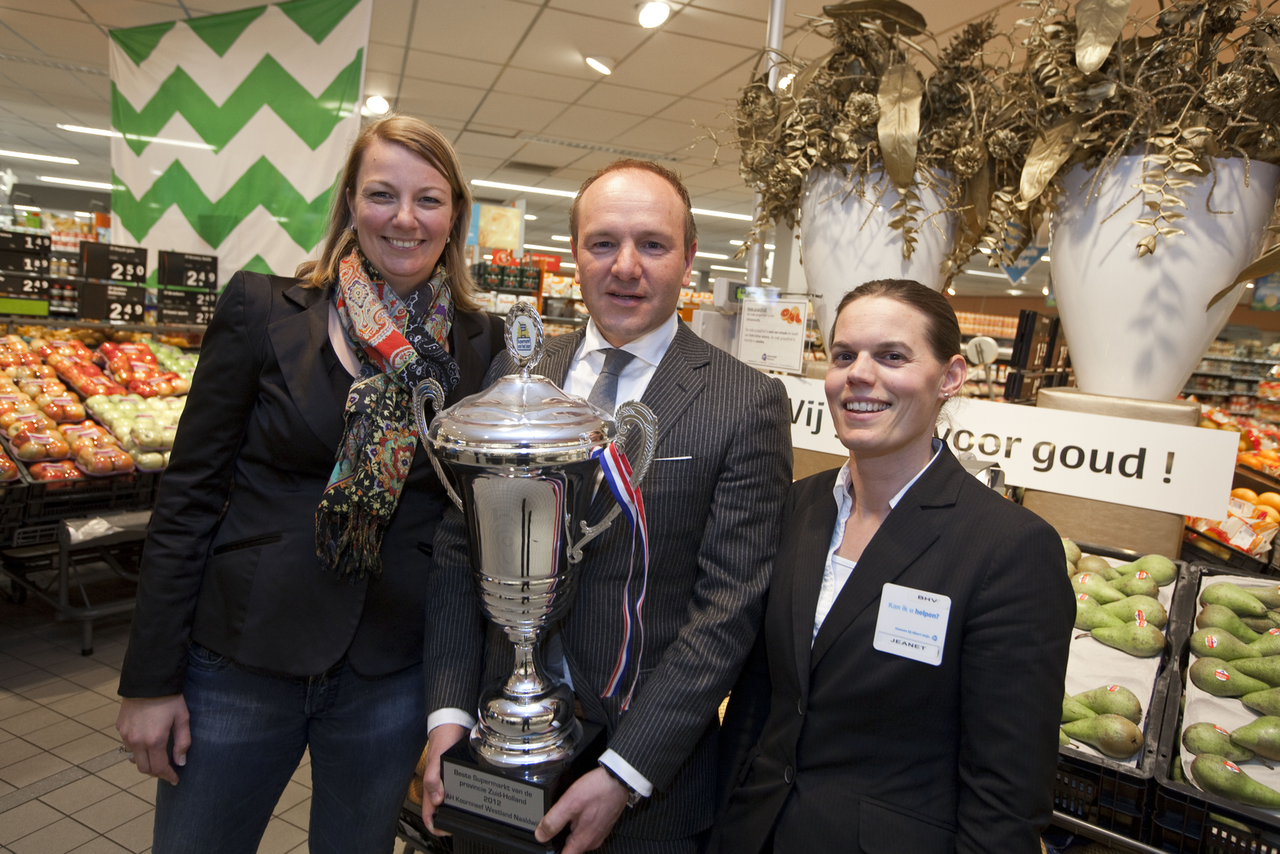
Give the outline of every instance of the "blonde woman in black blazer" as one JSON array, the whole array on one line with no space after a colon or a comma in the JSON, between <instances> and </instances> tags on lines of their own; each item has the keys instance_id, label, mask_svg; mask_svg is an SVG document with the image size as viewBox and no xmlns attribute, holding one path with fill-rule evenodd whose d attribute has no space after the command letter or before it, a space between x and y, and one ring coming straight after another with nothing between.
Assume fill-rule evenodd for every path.
<instances>
[{"instance_id":1,"label":"blonde woman in black blazer","mask_svg":"<svg viewBox=\"0 0 1280 854\"><path fill-rule=\"evenodd\" d=\"M1031 854L1039 850L1038 832L1050 819L1061 701L1074 609L1060 541L1049 525L971 478L932 432L941 408L961 387L966 373L955 316L943 297L914 282L883 279L847 294L837 314L826 390L839 437L851 453L847 466L794 483L786 507L765 622L754 654L731 697L722 746L732 789L710 849L721 852L916 854ZM920 602L938 629L936 643L928 631L906 639L891 632L892 606Z\"/></svg>"}]
</instances>

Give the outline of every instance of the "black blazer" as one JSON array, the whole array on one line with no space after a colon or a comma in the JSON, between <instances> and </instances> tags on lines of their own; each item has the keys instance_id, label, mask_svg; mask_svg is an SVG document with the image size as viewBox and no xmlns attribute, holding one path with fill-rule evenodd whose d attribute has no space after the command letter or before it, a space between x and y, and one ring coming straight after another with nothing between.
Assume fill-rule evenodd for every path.
<instances>
[{"instance_id":1,"label":"black blazer","mask_svg":"<svg viewBox=\"0 0 1280 854\"><path fill-rule=\"evenodd\" d=\"M189 639L245 665L284 675L307 676L322 673L346 655L355 671L371 677L394 672L421 661L426 585L435 526L448 500L422 450L418 450L396 513L382 540L382 576L352 583L322 568L315 550L315 512L333 467L351 377L339 361L327 335L331 288L303 288L295 279L240 272L227 284L206 333L200 360L144 546L136 613L118 691L125 697L154 697L182 692ZM450 344L462 377L448 403L478 390L493 353L504 347L500 321L487 315L457 311Z\"/></svg>"},{"instance_id":2,"label":"black blazer","mask_svg":"<svg viewBox=\"0 0 1280 854\"><path fill-rule=\"evenodd\" d=\"M1038 832L1050 819L1060 713L1074 607L1060 540L1049 524L1001 497L969 476L946 448L899 502L870 541L810 647L823 567L838 512L832 493L838 471L825 472L796 483L788 499L762 637L732 696L725 726L739 746L756 743L742 762L726 815L719 822L711 851L740 854L761 851L772 831L777 854L826 852L1028 854L1039 851ZM950 596L951 606L942 663L936 667L873 649L882 587L886 582Z\"/></svg>"}]
</instances>

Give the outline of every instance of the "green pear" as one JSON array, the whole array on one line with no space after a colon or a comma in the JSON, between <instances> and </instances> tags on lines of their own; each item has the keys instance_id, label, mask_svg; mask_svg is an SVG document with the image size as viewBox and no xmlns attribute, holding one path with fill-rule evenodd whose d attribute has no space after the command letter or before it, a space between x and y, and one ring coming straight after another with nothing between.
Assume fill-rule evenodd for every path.
<instances>
[{"instance_id":1,"label":"green pear","mask_svg":"<svg viewBox=\"0 0 1280 854\"><path fill-rule=\"evenodd\" d=\"M1260 635L1244 625L1236 614L1227 607L1217 604L1210 604L1204 606L1196 618L1196 628L1218 627L1223 628L1245 643L1252 643L1259 639Z\"/></svg>"},{"instance_id":2,"label":"green pear","mask_svg":"<svg viewBox=\"0 0 1280 854\"><path fill-rule=\"evenodd\" d=\"M1149 573L1143 571L1127 575L1121 575L1116 579L1111 581L1112 586L1128 596L1135 596L1139 595L1154 598L1158 596L1159 587Z\"/></svg>"},{"instance_id":3,"label":"green pear","mask_svg":"<svg viewBox=\"0 0 1280 854\"><path fill-rule=\"evenodd\" d=\"M1101 606L1103 610L1127 622L1135 622L1142 619L1158 628L1163 628L1167 622L1167 611L1159 601L1151 597L1138 595L1128 597L1119 601Z\"/></svg>"},{"instance_id":4,"label":"green pear","mask_svg":"<svg viewBox=\"0 0 1280 854\"><path fill-rule=\"evenodd\" d=\"M1274 585L1270 586L1241 586L1240 589L1256 598L1269 608L1274 609L1280 608L1280 585Z\"/></svg>"},{"instance_id":5,"label":"green pear","mask_svg":"<svg viewBox=\"0 0 1280 854\"><path fill-rule=\"evenodd\" d=\"M1153 657L1161 654L1165 646L1165 637L1159 629L1149 624L1128 623L1120 627L1102 627L1094 629L1090 632L1091 636L1103 644L1111 646L1136 657Z\"/></svg>"},{"instance_id":6,"label":"green pear","mask_svg":"<svg viewBox=\"0 0 1280 854\"><path fill-rule=\"evenodd\" d=\"M1064 694L1063 706L1061 723L1065 723L1088 718L1096 716L1097 713L1081 702L1070 697Z\"/></svg>"},{"instance_id":7,"label":"green pear","mask_svg":"<svg viewBox=\"0 0 1280 854\"><path fill-rule=\"evenodd\" d=\"M1242 623L1252 630L1259 633L1264 633L1275 626L1268 617L1245 617L1240 617Z\"/></svg>"},{"instance_id":8,"label":"green pear","mask_svg":"<svg viewBox=\"0 0 1280 854\"><path fill-rule=\"evenodd\" d=\"M1162 555L1146 555L1131 563L1117 568L1122 574L1129 574L1144 571L1150 573L1157 583L1162 587L1173 582L1177 575L1177 567L1172 561Z\"/></svg>"},{"instance_id":9,"label":"green pear","mask_svg":"<svg viewBox=\"0 0 1280 854\"><path fill-rule=\"evenodd\" d=\"M1257 658L1242 658L1232 662L1240 672L1262 681L1273 687L1280 687L1280 656L1269 656Z\"/></svg>"},{"instance_id":10,"label":"green pear","mask_svg":"<svg viewBox=\"0 0 1280 854\"><path fill-rule=\"evenodd\" d=\"M1226 582L1218 582L1209 585L1201 591L1199 600L1202 605L1217 604L1227 607L1239 616L1262 617L1267 613L1267 607L1255 597L1233 584Z\"/></svg>"},{"instance_id":11,"label":"green pear","mask_svg":"<svg viewBox=\"0 0 1280 854\"><path fill-rule=\"evenodd\" d=\"M1207 792L1230 799L1240 804L1270 809L1280 809L1280 793L1262 784L1250 777L1233 762L1220 755L1202 753L1191 762L1191 774L1196 783Z\"/></svg>"},{"instance_id":12,"label":"green pear","mask_svg":"<svg viewBox=\"0 0 1280 854\"><path fill-rule=\"evenodd\" d=\"M1106 559L1095 555L1084 555L1076 564L1078 572L1085 572L1096 573L1109 582L1120 577L1120 573L1116 571Z\"/></svg>"},{"instance_id":13,"label":"green pear","mask_svg":"<svg viewBox=\"0 0 1280 854\"><path fill-rule=\"evenodd\" d=\"M1196 755L1208 753L1221 755L1235 762L1249 761L1254 755L1253 751L1233 743L1230 732L1212 723L1200 722L1191 725L1184 730L1182 738L1182 745L1190 753Z\"/></svg>"},{"instance_id":14,"label":"green pear","mask_svg":"<svg viewBox=\"0 0 1280 854\"><path fill-rule=\"evenodd\" d=\"M1118 759L1129 758L1143 747L1143 733L1132 721L1118 715L1104 714L1095 717L1063 724L1061 728L1071 739L1091 744L1107 756Z\"/></svg>"},{"instance_id":15,"label":"green pear","mask_svg":"<svg viewBox=\"0 0 1280 854\"><path fill-rule=\"evenodd\" d=\"M1107 612L1095 601L1086 594L1078 594L1076 598L1076 610L1075 628L1088 631L1101 626L1109 626L1116 627L1125 625L1125 621Z\"/></svg>"},{"instance_id":16,"label":"green pear","mask_svg":"<svg viewBox=\"0 0 1280 854\"><path fill-rule=\"evenodd\" d=\"M1230 740L1238 746L1254 752L1267 759L1280 761L1280 717L1267 715L1259 718L1243 727L1237 729L1230 734Z\"/></svg>"},{"instance_id":17,"label":"green pear","mask_svg":"<svg viewBox=\"0 0 1280 854\"><path fill-rule=\"evenodd\" d=\"M1190 666L1189 675L1192 683L1205 692L1219 697L1241 697L1247 694L1266 690L1269 686L1265 683L1242 672L1232 663L1214 657L1200 657Z\"/></svg>"},{"instance_id":18,"label":"green pear","mask_svg":"<svg viewBox=\"0 0 1280 854\"><path fill-rule=\"evenodd\" d=\"M1262 654L1251 645L1243 642L1224 629L1212 627L1197 630L1190 638L1191 649L1198 656L1215 657L1229 662L1244 658L1259 658Z\"/></svg>"},{"instance_id":19,"label":"green pear","mask_svg":"<svg viewBox=\"0 0 1280 854\"><path fill-rule=\"evenodd\" d=\"M1259 691L1241 696L1240 700L1245 706L1263 715L1274 716L1280 716L1280 688L1271 688L1266 690Z\"/></svg>"},{"instance_id":20,"label":"green pear","mask_svg":"<svg viewBox=\"0 0 1280 854\"><path fill-rule=\"evenodd\" d=\"M1076 593L1085 593L1102 605L1126 599L1125 595L1117 590L1095 572L1082 572L1071 578L1072 586Z\"/></svg>"},{"instance_id":21,"label":"green pear","mask_svg":"<svg viewBox=\"0 0 1280 854\"><path fill-rule=\"evenodd\" d=\"M1280 654L1280 628L1275 628L1261 634L1258 640L1249 644L1250 648L1258 652L1259 656L1263 656Z\"/></svg>"},{"instance_id":22,"label":"green pear","mask_svg":"<svg viewBox=\"0 0 1280 854\"><path fill-rule=\"evenodd\" d=\"M1082 552L1076 543L1068 538L1061 538L1065 554L1066 560L1074 565L1082 558Z\"/></svg>"},{"instance_id":23,"label":"green pear","mask_svg":"<svg viewBox=\"0 0 1280 854\"><path fill-rule=\"evenodd\" d=\"M1070 746L1070 739L1060 727L1059 732L1059 746Z\"/></svg>"},{"instance_id":24,"label":"green pear","mask_svg":"<svg viewBox=\"0 0 1280 854\"><path fill-rule=\"evenodd\" d=\"M1074 695L1071 699L1083 705L1097 714L1114 714L1128 719L1137 725L1142 723L1142 706L1137 696L1130 690L1120 685L1112 684Z\"/></svg>"}]
</instances>

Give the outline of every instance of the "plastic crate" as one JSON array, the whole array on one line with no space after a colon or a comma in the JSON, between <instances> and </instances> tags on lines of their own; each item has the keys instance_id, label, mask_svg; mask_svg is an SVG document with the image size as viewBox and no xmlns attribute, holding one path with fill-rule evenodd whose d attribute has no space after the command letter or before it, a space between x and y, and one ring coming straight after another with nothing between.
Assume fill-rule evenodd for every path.
<instances>
[{"instance_id":1,"label":"plastic crate","mask_svg":"<svg viewBox=\"0 0 1280 854\"><path fill-rule=\"evenodd\" d=\"M1255 557L1227 544L1212 540L1188 527L1187 532L1195 533L1198 538L1206 541L1215 548L1223 551L1227 554L1226 558L1209 551L1194 541L1183 540L1183 557L1190 563L1212 566L1223 566L1235 570L1245 570L1244 574L1267 573L1271 571L1269 557Z\"/></svg>"},{"instance_id":2,"label":"plastic crate","mask_svg":"<svg viewBox=\"0 0 1280 854\"><path fill-rule=\"evenodd\" d=\"M1203 791L1188 784L1174 781L1171 777L1174 759L1180 752L1183 682L1188 660L1188 633L1177 653L1171 673L1166 704L1165 723L1156 764L1156 789L1147 843L1161 851L1191 854L1280 854L1280 821L1268 814ZM1275 583L1275 577L1218 566L1191 565L1186 572L1192 580L1186 587L1197 592L1204 575L1226 575L1254 577L1265 583ZM1196 604L1194 595L1190 600L1193 612Z\"/></svg>"},{"instance_id":3,"label":"plastic crate","mask_svg":"<svg viewBox=\"0 0 1280 854\"><path fill-rule=\"evenodd\" d=\"M107 511L149 510L154 504L160 478L160 472L135 471L105 477L43 482L34 480L28 484L26 519L27 524L43 522Z\"/></svg>"},{"instance_id":4,"label":"plastic crate","mask_svg":"<svg viewBox=\"0 0 1280 854\"><path fill-rule=\"evenodd\" d=\"M1072 747L1060 747L1054 786L1054 810L1089 824L1136 841L1145 841L1149 829L1152 802L1156 791L1155 776L1175 658L1173 651L1185 647L1193 617L1197 584L1183 582L1189 574L1186 564L1175 560L1178 572L1166 630L1168 645L1149 701L1144 731L1144 747L1136 766L1083 752ZM1078 543L1083 552L1130 561L1142 555L1134 552Z\"/></svg>"}]
</instances>

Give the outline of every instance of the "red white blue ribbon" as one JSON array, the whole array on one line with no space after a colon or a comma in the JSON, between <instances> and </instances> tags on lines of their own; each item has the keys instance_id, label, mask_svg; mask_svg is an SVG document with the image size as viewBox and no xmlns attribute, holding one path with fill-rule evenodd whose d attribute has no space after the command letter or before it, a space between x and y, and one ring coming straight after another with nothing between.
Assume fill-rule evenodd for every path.
<instances>
[{"instance_id":1,"label":"red white blue ribbon","mask_svg":"<svg viewBox=\"0 0 1280 854\"><path fill-rule=\"evenodd\" d=\"M630 524L632 533L631 560L623 593L623 637L613 671L601 697L612 697L617 695L632 658L632 637L636 637L635 664L629 690L621 705L623 711L628 708L637 682L644 643L642 609L647 589L649 562L649 545L644 507L640 490L632 483L632 469L624 453L618 449L616 443L611 443L604 448L596 450L592 455L600 462L605 479L614 497ZM644 564L639 594L634 601L634 617L631 593L631 583L634 572L635 545L638 537Z\"/></svg>"}]
</instances>

